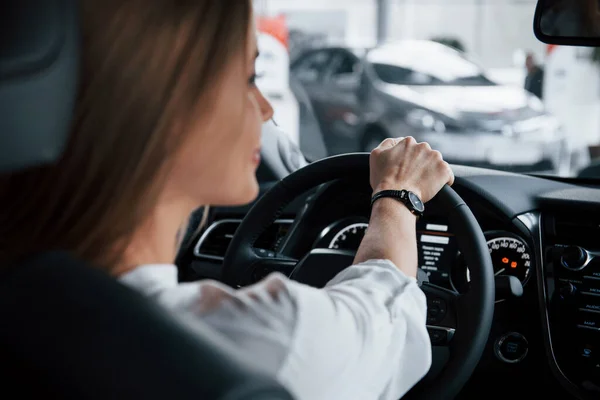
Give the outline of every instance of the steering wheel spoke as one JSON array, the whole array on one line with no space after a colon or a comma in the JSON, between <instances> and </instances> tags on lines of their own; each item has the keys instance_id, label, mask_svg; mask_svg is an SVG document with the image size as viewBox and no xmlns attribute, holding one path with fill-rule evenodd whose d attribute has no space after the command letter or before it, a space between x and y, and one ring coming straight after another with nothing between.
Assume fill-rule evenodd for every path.
<instances>
[{"instance_id":1,"label":"steering wheel spoke","mask_svg":"<svg viewBox=\"0 0 600 400\"><path fill-rule=\"evenodd\" d=\"M246 274L247 278L245 284L250 284L258 282L273 272L278 272L290 277L295 268L298 263L298 260L275 252L263 249L255 248L253 260L248 269Z\"/></svg>"},{"instance_id":2,"label":"steering wheel spoke","mask_svg":"<svg viewBox=\"0 0 600 400\"><path fill-rule=\"evenodd\" d=\"M456 293L428 282L424 282L421 287L427 298L427 328L433 346L445 346L449 345L457 328L457 312L460 306L459 300L460 296Z\"/></svg>"},{"instance_id":3,"label":"steering wheel spoke","mask_svg":"<svg viewBox=\"0 0 600 400\"><path fill-rule=\"evenodd\" d=\"M290 278L308 285L319 288L323 287L340 272L352 264L355 256L353 252L343 250L327 249L312 249L298 264L291 275Z\"/></svg>"}]
</instances>

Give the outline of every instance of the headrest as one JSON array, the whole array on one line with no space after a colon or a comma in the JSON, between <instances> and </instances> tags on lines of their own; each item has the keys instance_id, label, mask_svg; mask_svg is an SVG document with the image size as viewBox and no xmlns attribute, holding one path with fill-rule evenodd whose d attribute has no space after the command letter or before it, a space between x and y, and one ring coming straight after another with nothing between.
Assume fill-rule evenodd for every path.
<instances>
[{"instance_id":1,"label":"headrest","mask_svg":"<svg viewBox=\"0 0 600 400\"><path fill-rule=\"evenodd\" d=\"M66 145L76 97L79 55L78 51L79 39L77 0L1 0L0 5L0 173L55 162L61 155Z\"/></svg>"}]
</instances>

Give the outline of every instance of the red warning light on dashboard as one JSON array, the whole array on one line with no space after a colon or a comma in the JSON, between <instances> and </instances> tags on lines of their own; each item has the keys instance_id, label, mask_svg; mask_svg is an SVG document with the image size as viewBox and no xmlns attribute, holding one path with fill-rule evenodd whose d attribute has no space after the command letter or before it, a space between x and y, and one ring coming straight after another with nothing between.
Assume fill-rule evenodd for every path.
<instances>
[{"instance_id":1,"label":"red warning light on dashboard","mask_svg":"<svg viewBox=\"0 0 600 400\"><path fill-rule=\"evenodd\" d=\"M502 257L502 261L504 264L508 264L510 260L506 257L504 257L503 259Z\"/></svg>"},{"instance_id":2,"label":"red warning light on dashboard","mask_svg":"<svg viewBox=\"0 0 600 400\"><path fill-rule=\"evenodd\" d=\"M511 268L517 268L517 262L515 261L514 260L511 264Z\"/></svg>"}]
</instances>

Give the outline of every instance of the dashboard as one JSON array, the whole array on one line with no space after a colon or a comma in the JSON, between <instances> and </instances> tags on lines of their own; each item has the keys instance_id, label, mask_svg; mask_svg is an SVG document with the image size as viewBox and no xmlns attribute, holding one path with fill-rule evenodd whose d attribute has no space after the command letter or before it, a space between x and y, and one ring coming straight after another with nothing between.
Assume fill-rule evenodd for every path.
<instances>
[{"instance_id":1,"label":"dashboard","mask_svg":"<svg viewBox=\"0 0 600 400\"><path fill-rule=\"evenodd\" d=\"M436 217L428 215L418 220L416 226L419 269L424 271L428 281L434 284L459 293L468 292L470 279L469 270L463 258L457 245L456 240L447 220L441 216ZM529 245L526 240L517 234L501 230L492 230L484 232L494 267L495 276L514 276L522 286L525 286L531 275L533 268L533 257ZM368 226L368 219L364 217L348 217L335 222L325 228L320 234L312 248L318 248L357 251Z\"/></svg>"},{"instance_id":2,"label":"dashboard","mask_svg":"<svg viewBox=\"0 0 600 400\"><path fill-rule=\"evenodd\" d=\"M569 399L600 399L600 185L543 178L468 167L454 166L456 181L454 188L472 210L486 237L496 277L496 304L493 325L485 352L475 372L458 398L467 399L495 394L519 399L538 397ZM351 178L324 185L300 198L283 210L279 219L257 241L257 247L266 253L277 252L299 259L314 248L356 250L368 226L370 191L368 179ZM469 291L469 269L462 258L452 227L438 210L435 200L426 205L425 215L416 223L421 278L458 293ZM237 226L251 206L213 209L210 226L191 240L192 246L179 261L181 280L193 280L207 278L219 279L220 261ZM427 319L435 317L431 306ZM265 183L263 191L271 186ZM300 218L304 224L295 224Z\"/></svg>"}]
</instances>

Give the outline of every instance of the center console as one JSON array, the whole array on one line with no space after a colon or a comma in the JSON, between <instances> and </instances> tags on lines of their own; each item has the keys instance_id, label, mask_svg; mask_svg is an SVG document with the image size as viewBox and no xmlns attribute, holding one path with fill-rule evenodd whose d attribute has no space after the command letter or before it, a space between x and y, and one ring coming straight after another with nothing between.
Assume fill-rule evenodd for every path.
<instances>
[{"instance_id":1,"label":"center console","mask_svg":"<svg viewBox=\"0 0 600 400\"><path fill-rule=\"evenodd\" d=\"M595 397L600 395L600 219L589 216L568 214L544 214L541 221L544 264L543 275L546 292L546 302L550 343L558 369L568 381L579 388L583 393L590 394Z\"/></svg>"}]
</instances>

